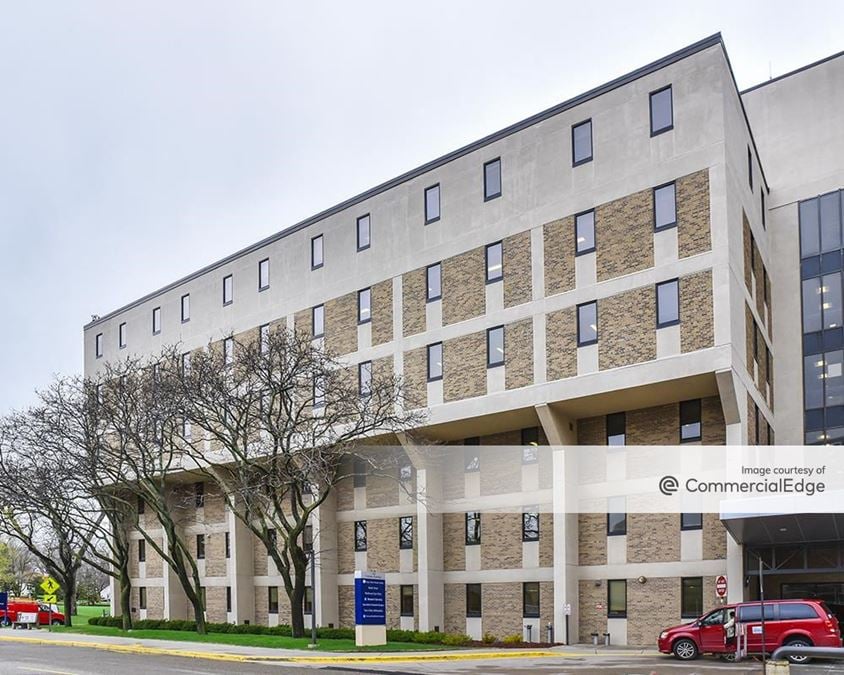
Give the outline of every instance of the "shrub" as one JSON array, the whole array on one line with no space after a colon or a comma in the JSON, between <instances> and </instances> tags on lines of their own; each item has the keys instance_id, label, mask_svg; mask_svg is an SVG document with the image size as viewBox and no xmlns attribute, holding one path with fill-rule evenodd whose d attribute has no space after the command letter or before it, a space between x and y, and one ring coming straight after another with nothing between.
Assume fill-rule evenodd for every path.
<instances>
[{"instance_id":1,"label":"shrub","mask_svg":"<svg viewBox=\"0 0 844 675\"><path fill-rule=\"evenodd\" d=\"M485 644L492 644L496 642L497 640L496 636L490 633L487 632L483 634L482 641Z\"/></svg>"},{"instance_id":2,"label":"shrub","mask_svg":"<svg viewBox=\"0 0 844 675\"><path fill-rule=\"evenodd\" d=\"M522 644L522 635L515 634L513 635L505 636L502 641L505 644L511 644L509 645L518 644Z\"/></svg>"},{"instance_id":3,"label":"shrub","mask_svg":"<svg viewBox=\"0 0 844 675\"><path fill-rule=\"evenodd\" d=\"M468 635L456 634L445 634L442 639L442 644L449 646L463 646L469 644L472 640Z\"/></svg>"},{"instance_id":4,"label":"shrub","mask_svg":"<svg viewBox=\"0 0 844 675\"><path fill-rule=\"evenodd\" d=\"M413 632L413 638L411 642L422 644L443 644L443 639L446 634L432 631L426 632Z\"/></svg>"}]
</instances>

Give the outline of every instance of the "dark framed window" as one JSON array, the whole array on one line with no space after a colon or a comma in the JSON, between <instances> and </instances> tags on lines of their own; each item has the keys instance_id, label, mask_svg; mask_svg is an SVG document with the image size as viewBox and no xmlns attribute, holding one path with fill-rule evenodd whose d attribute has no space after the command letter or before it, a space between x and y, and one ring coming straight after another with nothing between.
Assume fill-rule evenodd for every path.
<instances>
[{"instance_id":1,"label":"dark framed window","mask_svg":"<svg viewBox=\"0 0 844 675\"><path fill-rule=\"evenodd\" d=\"M369 361L358 363L359 396L363 397L367 397L371 395L372 381L372 362Z\"/></svg>"},{"instance_id":2,"label":"dark framed window","mask_svg":"<svg viewBox=\"0 0 844 675\"><path fill-rule=\"evenodd\" d=\"M752 192L753 188L753 153L749 145L747 148L747 163L748 179L749 187Z\"/></svg>"},{"instance_id":3,"label":"dark framed window","mask_svg":"<svg viewBox=\"0 0 844 675\"><path fill-rule=\"evenodd\" d=\"M592 136L592 121L590 119L572 126L572 166L577 166L592 161L593 157Z\"/></svg>"},{"instance_id":4,"label":"dark framed window","mask_svg":"<svg viewBox=\"0 0 844 675\"><path fill-rule=\"evenodd\" d=\"M356 553L357 552L367 551L367 521L355 521L354 526L354 545Z\"/></svg>"},{"instance_id":5,"label":"dark framed window","mask_svg":"<svg viewBox=\"0 0 844 675\"><path fill-rule=\"evenodd\" d=\"M627 618L627 581L624 579L615 579L607 581L608 587L607 614L608 618Z\"/></svg>"},{"instance_id":6,"label":"dark framed window","mask_svg":"<svg viewBox=\"0 0 844 675\"><path fill-rule=\"evenodd\" d=\"M222 281L222 302L223 306L230 305L233 301L233 275L226 275Z\"/></svg>"},{"instance_id":7,"label":"dark framed window","mask_svg":"<svg viewBox=\"0 0 844 675\"><path fill-rule=\"evenodd\" d=\"M413 516L404 516L399 518L399 548L403 550L413 549Z\"/></svg>"},{"instance_id":8,"label":"dark framed window","mask_svg":"<svg viewBox=\"0 0 844 675\"><path fill-rule=\"evenodd\" d=\"M182 354L181 361L181 375L184 376L190 374L191 356L191 352L187 352Z\"/></svg>"},{"instance_id":9,"label":"dark framed window","mask_svg":"<svg viewBox=\"0 0 844 675\"><path fill-rule=\"evenodd\" d=\"M526 512L522 514L522 541L526 542L539 541L540 529L539 512Z\"/></svg>"},{"instance_id":10,"label":"dark framed window","mask_svg":"<svg viewBox=\"0 0 844 675\"><path fill-rule=\"evenodd\" d=\"M626 503L624 497L612 497L608 499L607 510L607 536L618 536L627 534Z\"/></svg>"},{"instance_id":11,"label":"dark framed window","mask_svg":"<svg viewBox=\"0 0 844 675\"><path fill-rule=\"evenodd\" d=\"M700 441L702 437L701 406L701 400L698 399L680 402L680 443L687 442Z\"/></svg>"},{"instance_id":12,"label":"dark framed window","mask_svg":"<svg viewBox=\"0 0 844 675\"><path fill-rule=\"evenodd\" d=\"M138 541L138 562L146 562L146 542L143 538Z\"/></svg>"},{"instance_id":13,"label":"dark framed window","mask_svg":"<svg viewBox=\"0 0 844 675\"><path fill-rule=\"evenodd\" d=\"M268 289L270 285L270 262L269 258L264 258L258 264L258 290L261 291Z\"/></svg>"},{"instance_id":14,"label":"dark framed window","mask_svg":"<svg viewBox=\"0 0 844 675\"><path fill-rule=\"evenodd\" d=\"M657 324L657 328L661 328L679 324L680 322L679 307L679 279L675 279L656 284Z\"/></svg>"},{"instance_id":15,"label":"dark framed window","mask_svg":"<svg viewBox=\"0 0 844 675\"><path fill-rule=\"evenodd\" d=\"M467 546L472 545L477 545L481 544L481 516L480 512L467 512L465 515L465 543Z\"/></svg>"},{"instance_id":16,"label":"dark framed window","mask_svg":"<svg viewBox=\"0 0 844 675\"><path fill-rule=\"evenodd\" d=\"M440 220L440 185L436 184L425 189L424 194L425 218L425 224L429 224Z\"/></svg>"},{"instance_id":17,"label":"dark framed window","mask_svg":"<svg viewBox=\"0 0 844 675\"><path fill-rule=\"evenodd\" d=\"M268 586L268 614L278 614L279 608L279 590L277 586Z\"/></svg>"},{"instance_id":18,"label":"dark framed window","mask_svg":"<svg viewBox=\"0 0 844 675\"><path fill-rule=\"evenodd\" d=\"M103 333L98 333L95 337L95 357L100 359L103 355Z\"/></svg>"},{"instance_id":19,"label":"dark framed window","mask_svg":"<svg viewBox=\"0 0 844 675\"><path fill-rule=\"evenodd\" d=\"M626 413L622 412L607 414L605 422L606 424L606 442L608 446L624 446L626 443Z\"/></svg>"},{"instance_id":20,"label":"dark framed window","mask_svg":"<svg viewBox=\"0 0 844 675\"><path fill-rule=\"evenodd\" d=\"M304 551L309 552L313 550L313 527L310 523L304 527L302 538L302 547Z\"/></svg>"},{"instance_id":21,"label":"dark framed window","mask_svg":"<svg viewBox=\"0 0 844 675\"><path fill-rule=\"evenodd\" d=\"M442 293L441 276L442 278L441 263L436 263L426 268L426 301L429 302L441 299Z\"/></svg>"},{"instance_id":22,"label":"dark framed window","mask_svg":"<svg viewBox=\"0 0 844 675\"><path fill-rule=\"evenodd\" d=\"M198 560L205 559L205 534L196 534L196 556Z\"/></svg>"},{"instance_id":23,"label":"dark framed window","mask_svg":"<svg viewBox=\"0 0 844 675\"><path fill-rule=\"evenodd\" d=\"M161 307L157 307L152 310L152 334L155 335L159 334L161 331Z\"/></svg>"},{"instance_id":24,"label":"dark framed window","mask_svg":"<svg viewBox=\"0 0 844 675\"><path fill-rule=\"evenodd\" d=\"M311 238L311 270L321 268L324 264L324 239L322 234L321 234Z\"/></svg>"},{"instance_id":25,"label":"dark framed window","mask_svg":"<svg viewBox=\"0 0 844 675\"><path fill-rule=\"evenodd\" d=\"M487 201L501 196L502 192L501 158L497 158L484 163L484 200Z\"/></svg>"},{"instance_id":26,"label":"dark framed window","mask_svg":"<svg viewBox=\"0 0 844 675\"><path fill-rule=\"evenodd\" d=\"M405 617L414 617L414 589L412 585L400 585L400 616Z\"/></svg>"},{"instance_id":27,"label":"dark framed window","mask_svg":"<svg viewBox=\"0 0 844 675\"><path fill-rule=\"evenodd\" d=\"M680 513L680 524L681 530L687 531L688 530L701 530L703 526L702 513Z\"/></svg>"},{"instance_id":28,"label":"dark framed window","mask_svg":"<svg viewBox=\"0 0 844 675\"><path fill-rule=\"evenodd\" d=\"M231 365L234 360L234 342L233 338L229 337L224 339L223 343L224 365Z\"/></svg>"},{"instance_id":29,"label":"dark framed window","mask_svg":"<svg viewBox=\"0 0 844 675\"><path fill-rule=\"evenodd\" d=\"M581 255L596 251L595 226L595 216L594 209L575 215L575 242L576 246L575 255Z\"/></svg>"},{"instance_id":30,"label":"dark framed window","mask_svg":"<svg viewBox=\"0 0 844 675\"><path fill-rule=\"evenodd\" d=\"M320 337L324 336L325 322L325 309L323 304L312 307L312 337Z\"/></svg>"},{"instance_id":31,"label":"dark framed window","mask_svg":"<svg viewBox=\"0 0 844 675\"><path fill-rule=\"evenodd\" d=\"M231 557L230 534L227 530L224 534L224 546L225 558L228 559Z\"/></svg>"},{"instance_id":32,"label":"dark framed window","mask_svg":"<svg viewBox=\"0 0 844 675\"><path fill-rule=\"evenodd\" d=\"M598 309L597 300L592 302L584 303L577 306L577 346L580 347L598 343L598 322L597 317Z\"/></svg>"},{"instance_id":33,"label":"dark framed window","mask_svg":"<svg viewBox=\"0 0 844 675\"><path fill-rule=\"evenodd\" d=\"M673 129L673 105L672 86L669 85L651 93L649 97L650 105L650 121L651 137Z\"/></svg>"},{"instance_id":34,"label":"dark framed window","mask_svg":"<svg viewBox=\"0 0 844 675\"><path fill-rule=\"evenodd\" d=\"M203 610L207 610L207 590L205 586L199 586L199 594L200 604Z\"/></svg>"},{"instance_id":35,"label":"dark framed window","mask_svg":"<svg viewBox=\"0 0 844 675\"><path fill-rule=\"evenodd\" d=\"M477 583L472 584L466 584L465 590L466 596L466 618L477 618L482 616L482 597L481 584Z\"/></svg>"},{"instance_id":36,"label":"dark framed window","mask_svg":"<svg viewBox=\"0 0 844 675\"><path fill-rule=\"evenodd\" d=\"M540 586L539 582L523 582L523 618L540 618Z\"/></svg>"},{"instance_id":37,"label":"dark framed window","mask_svg":"<svg viewBox=\"0 0 844 675\"><path fill-rule=\"evenodd\" d=\"M654 230L659 231L676 227L677 223L676 206L676 187L674 182L672 182L653 189L653 208Z\"/></svg>"},{"instance_id":38,"label":"dark framed window","mask_svg":"<svg viewBox=\"0 0 844 675\"><path fill-rule=\"evenodd\" d=\"M703 613L703 584L702 577L683 577L681 580L681 618L695 618L700 617Z\"/></svg>"},{"instance_id":39,"label":"dark framed window","mask_svg":"<svg viewBox=\"0 0 844 675\"><path fill-rule=\"evenodd\" d=\"M304 595L303 600L303 614L308 615L313 615L313 586L306 586Z\"/></svg>"},{"instance_id":40,"label":"dark framed window","mask_svg":"<svg viewBox=\"0 0 844 675\"><path fill-rule=\"evenodd\" d=\"M259 327L259 332L260 350L261 354L266 354L269 350L270 326L269 324L264 324Z\"/></svg>"},{"instance_id":41,"label":"dark framed window","mask_svg":"<svg viewBox=\"0 0 844 675\"><path fill-rule=\"evenodd\" d=\"M371 312L371 288L367 288L358 291L358 324L364 324L370 322L372 317Z\"/></svg>"},{"instance_id":42,"label":"dark framed window","mask_svg":"<svg viewBox=\"0 0 844 675\"><path fill-rule=\"evenodd\" d=\"M137 511L138 515L143 515L145 512L145 502L142 496L137 496ZM101 386L103 385L98 385Z\"/></svg>"},{"instance_id":43,"label":"dark framed window","mask_svg":"<svg viewBox=\"0 0 844 675\"><path fill-rule=\"evenodd\" d=\"M503 246L502 242L497 242L486 246L485 253L486 282L491 283L503 279Z\"/></svg>"},{"instance_id":44,"label":"dark framed window","mask_svg":"<svg viewBox=\"0 0 844 675\"><path fill-rule=\"evenodd\" d=\"M359 458L355 458L353 465L353 487L357 488L366 486L367 472L367 462Z\"/></svg>"},{"instance_id":45,"label":"dark framed window","mask_svg":"<svg viewBox=\"0 0 844 675\"><path fill-rule=\"evenodd\" d=\"M480 452L477 448L477 444L472 444L466 443L464 447L464 472L470 473L480 471Z\"/></svg>"},{"instance_id":46,"label":"dark framed window","mask_svg":"<svg viewBox=\"0 0 844 675\"><path fill-rule=\"evenodd\" d=\"M443 344L439 342L427 346L427 381L431 382L434 381L442 380L443 376Z\"/></svg>"},{"instance_id":47,"label":"dark framed window","mask_svg":"<svg viewBox=\"0 0 844 675\"><path fill-rule=\"evenodd\" d=\"M190 294L186 294L181 296L180 304L181 314L181 319L182 323L188 322L190 319Z\"/></svg>"},{"instance_id":48,"label":"dark framed window","mask_svg":"<svg viewBox=\"0 0 844 675\"><path fill-rule=\"evenodd\" d=\"M200 508L204 507L205 503L205 488L203 482L195 482L194 485L194 502L196 508Z\"/></svg>"},{"instance_id":49,"label":"dark framed window","mask_svg":"<svg viewBox=\"0 0 844 675\"><path fill-rule=\"evenodd\" d=\"M118 330L118 334L119 348L122 349L127 346L127 325L125 321L119 324Z\"/></svg>"},{"instance_id":50,"label":"dark framed window","mask_svg":"<svg viewBox=\"0 0 844 675\"><path fill-rule=\"evenodd\" d=\"M146 587L139 587L139 609L143 610L147 609L147 591Z\"/></svg>"},{"instance_id":51,"label":"dark framed window","mask_svg":"<svg viewBox=\"0 0 844 675\"><path fill-rule=\"evenodd\" d=\"M487 368L503 366L505 362L505 339L503 326L498 326L487 330Z\"/></svg>"},{"instance_id":52,"label":"dark framed window","mask_svg":"<svg viewBox=\"0 0 844 675\"><path fill-rule=\"evenodd\" d=\"M538 460L539 432L538 427L530 427L521 430L522 460L522 464L535 464Z\"/></svg>"},{"instance_id":53,"label":"dark framed window","mask_svg":"<svg viewBox=\"0 0 844 675\"><path fill-rule=\"evenodd\" d=\"M230 586L226 586L226 612L229 613L232 611L232 590Z\"/></svg>"},{"instance_id":54,"label":"dark framed window","mask_svg":"<svg viewBox=\"0 0 844 675\"><path fill-rule=\"evenodd\" d=\"M370 214L366 214L357 218L356 225L357 251L362 251L368 249L370 246L371 241L370 220Z\"/></svg>"}]
</instances>

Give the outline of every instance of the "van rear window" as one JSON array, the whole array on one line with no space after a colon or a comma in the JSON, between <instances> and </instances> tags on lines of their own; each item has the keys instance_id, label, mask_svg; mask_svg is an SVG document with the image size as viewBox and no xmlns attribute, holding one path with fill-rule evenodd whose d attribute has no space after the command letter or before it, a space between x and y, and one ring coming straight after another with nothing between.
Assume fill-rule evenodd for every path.
<instances>
[{"instance_id":1,"label":"van rear window","mask_svg":"<svg viewBox=\"0 0 844 675\"><path fill-rule=\"evenodd\" d=\"M814 619L818 618L817 613L813 607L806 603L783 603L779 605L779 620L807 619Z\"/></svg>"},{"instance_id":2,"label":"van rear window","mask_svg":"<svg viewBox=\"0 0 844 675\"><path fill-rule=\"evenodd\" d=\"M744 623L761 621L762 614L759 603L752 605L745 605L739 606L738 613L738 621ZM765 621L771 621L774 617L774 608L772 604L767 603L764 605Z\"/></svg>"}]
</instances>

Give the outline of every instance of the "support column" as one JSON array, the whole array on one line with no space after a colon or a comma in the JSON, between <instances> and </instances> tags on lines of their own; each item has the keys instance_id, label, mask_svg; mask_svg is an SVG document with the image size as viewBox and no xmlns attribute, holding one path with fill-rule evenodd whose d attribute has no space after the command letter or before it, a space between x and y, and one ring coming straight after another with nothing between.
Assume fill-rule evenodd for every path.
<instances>
[{"instance_id":1,"label":"support column","mask_svg":"<svg viewBox=\"0 0 844 675\"><path fill-rule=\"evenodd\" d=\"M317 626L339 625L338 590L337 575L338 571L337 562L336 492L331 491L326 499L313 513L312 523L313 531L313 544L316 560L316 578L313 584L313 590L316 607L316 616Z\"/></svg>"},{"instance_id":2,"label":"support column","mask_svg":"<svg viewBox=\"0 0 844 675\"><path fill-rule=\"evenodd\" d=\"M192 608L189 609L189 604L183 588L176 574L170 565L163 561L164 593L164 618L170 620L178 619L185 620L193 620L193 615ZM162 530L162 545L166 552L168 545L168 538L166 532Z\"/></svg>"},{"instance_id":3,"label":"support column","mask_svg":"<svg viewBox=\"0 0 844 675\"><path fill-rule=\"evenodd\" d=\"M242 521L228 509L226 513L229 531L230 554L229 567L229 575L232 591L232 618L235 624L255 623L255 601L254 568L253 564L254 550L252 533Z\"/></svg>"}]
</instances>

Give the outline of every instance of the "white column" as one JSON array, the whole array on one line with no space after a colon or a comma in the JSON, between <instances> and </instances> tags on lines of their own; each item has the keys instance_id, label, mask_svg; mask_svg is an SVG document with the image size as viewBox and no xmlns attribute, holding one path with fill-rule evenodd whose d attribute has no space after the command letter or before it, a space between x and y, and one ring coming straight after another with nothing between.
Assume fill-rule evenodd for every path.
<instances>
[{"instance_id":1,"label":"white column","mask_svg":"<svg viewBox=\"0 0 844 675\"><path fill-rule=\"evenodd\" d=\"M336 494L332 491L326 499L313 513L313 544L316 557L316 580L314 586L317 626L326 626L330 623L339 626L337 570L337 561Z\"/></svg>"},{"instance_id":2,"label":"white column","mask_svg":"<svg viewBox=\"0 0 844 675\"><path fill-rule=\"evenodd\" d=\"M440 485L439 470L430 468L417 469L417 491L426 497L417 501L418 558L417 587L419 598L419 631L430 631L437 627L442 631L444 626L443 540L442 515L436 507L440 499Z\"/></svg>"},{"instance_id":3,"label":"white column","mask_svg":"<svg viewBox=\"0 0 844 675\"><path fill-rule=\"evenodd\" d=\"M255 621L255 600L254 567L253 561L254 555L253 537L251 532L243 522L228 509L226 513L229 531L230 554L229 567L230 580L232 591L232 618L235 623L242 624L248 621L253 625Z\"/></svg>"}]
</instances>

